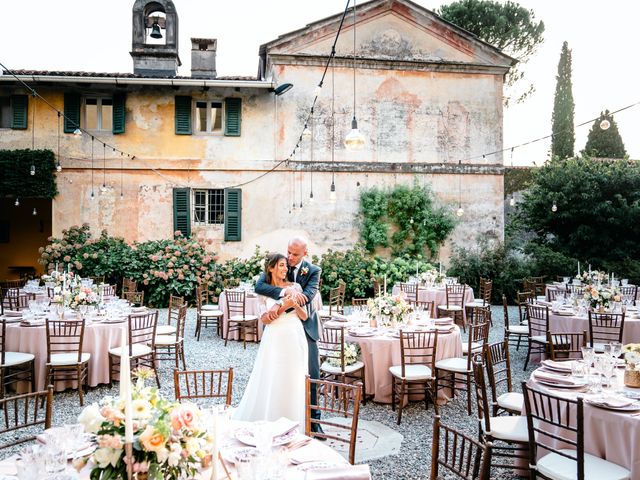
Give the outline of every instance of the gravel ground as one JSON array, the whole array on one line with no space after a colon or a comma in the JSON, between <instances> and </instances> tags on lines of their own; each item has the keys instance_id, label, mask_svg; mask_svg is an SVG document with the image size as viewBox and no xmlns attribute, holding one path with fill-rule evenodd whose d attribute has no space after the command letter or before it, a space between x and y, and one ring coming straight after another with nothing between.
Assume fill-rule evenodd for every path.
<instances>
[{"instance_id":1,"label":"gravel ground","mask_svg":"<svg viewBox=\"0 0 640 480\"><path fill-rule=\"evenodd\" d=\"M425 411L423 402L410 403L404 411L401 425L396 425L396 416L389 405L368 402L360 411L360 419L377 421L404 435L401 453L369 461L373 477L377 479L405 479L428 478L430 473L432 428L434 413L433 406ZM239 402L252 368L258 344L248 344L245 351L241 342L229 342L226 348L223 341L216 336L213 328L204 330L198 343L193 336L195 325L195 309L190 309L188 316L186 331L186 360L188 369L199 369L234 368L233 403ZM474 438L477 434L476 416L467 416L465 392L440 409L443 423L465 432ZM54 395L54 425L76 422L80 409L77 392L69 390ZM513 346L510 351L514 387L519 390L520 382L529 377L532 366L524 373L523 367L526 348L521 347L518 353ZM162 394L168 398L174 398L172 377L173 362L163 362L159 370ZM495 342L503 338L503 318L502 307L493 306L494 323L490 333L490 341ZM118 382L112 389L102 386L90 389L85 397L85 403L98 402L104 395L118 395ZM491 473L493 479L503 479L518 478L510 471L495 471ZM160 323L166 323L167 309L160 311ZM510 314L513 323L517 315L517 307L510 307ZM8 451L0 456L5 457L14 452Z\"/></svg>"}]
</instances>

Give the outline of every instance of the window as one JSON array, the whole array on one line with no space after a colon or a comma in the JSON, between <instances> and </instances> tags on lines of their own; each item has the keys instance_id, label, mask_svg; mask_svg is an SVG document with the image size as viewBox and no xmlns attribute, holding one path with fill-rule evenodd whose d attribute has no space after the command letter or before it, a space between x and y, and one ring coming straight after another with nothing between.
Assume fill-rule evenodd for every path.
<instances>
[{"instance_id":1,"label":"window","mask_svg":"<svg viewBox=\"0 0 640 480\"><path fill-rule=\"evenodd\" d=\"M205 133L222 133L222 101L196 101L195 106L195 116L196 132Z\"/></svg>"},{"instance_id":2,"label":"window","mask_svg":"<svg viewBox=\"0 0 640 480\"><path fill-rule=\"evenodd\" d=\"M11 121L12 115L11 104L9 96L0 96L0 128L11 128L12 120Z\"/></svg>"},{"instance_id":3,"label":"window","mask_svg":"<svg viewBox=\"0 0 640 480\"><path fill-rule=\"evenodd\" d=\"M87 97L85 100L85 117L84 121L86 130L93 130L112 131L113 127L113 98L97 97Z\"/></svg>"},{"instance_id":4,"label":"window","mask_svg":"<svg viewBox=\"0 0 640 480\"><path fill-rule=\"evenodd\" d=\"M210 189L206 190L194 190L194 223L201 224L224 224L224 189Z\"/></svg>"}]
</instances>

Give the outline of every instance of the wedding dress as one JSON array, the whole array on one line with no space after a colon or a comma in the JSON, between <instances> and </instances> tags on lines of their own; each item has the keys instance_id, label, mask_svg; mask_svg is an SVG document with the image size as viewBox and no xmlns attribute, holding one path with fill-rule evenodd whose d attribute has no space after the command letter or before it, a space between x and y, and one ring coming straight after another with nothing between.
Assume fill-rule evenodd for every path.
<instances>
[{"instance_id":1,"label":"wedding dress","mask_svg":"<svg viewBox=\"0 0 640 480\"><path fill-rule=\"evenodd\" d=\"M239 405L234 416L235 420L252 421L275 421L282 417L298 422L302 431L304 429L305 415L305 377L308 372L308 351L307 342L303 326L295 311L280 314L277 319L265 326L252 372ZM261 310L260 315L278 303L273 299L260 296Z\"/></svg>"}]
</instances>

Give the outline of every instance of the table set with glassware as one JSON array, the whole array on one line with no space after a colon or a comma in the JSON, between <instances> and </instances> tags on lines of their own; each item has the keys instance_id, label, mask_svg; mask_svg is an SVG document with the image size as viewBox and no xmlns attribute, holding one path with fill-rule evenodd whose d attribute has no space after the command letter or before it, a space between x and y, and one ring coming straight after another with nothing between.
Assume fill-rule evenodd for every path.
<instances>
[{"instance_id":1,"label":"table set with glassware","mask_svg":"<svg viewBox=\"0 0 640 480\"><path fill-rule=\"evenodd\" d=\"M444 318L434 319L429 311L418 309L407 314L403 323L372 322L367 306L354 306L350 316L334 315L331 321L324 322L324 326L345 327L345 341L358 344L361 351L361 360L365 366L366 394L373 396L374 401L380 403L392 403L392 376L388 368L401 364L400 329L404 332L438 332L436 356L436 361L447 358L462 356L462 346L460 330L458 326L454 325L452 318ZM440 389L438 393L438 403L443 404L450 400L444 389ZM417 398L412 395L411 399Z\"/></svg>"},{"instance_id":2,"label":"table set with glassware","mask_svg":"<svg viewBox=\"0 0 640 480\"><path fill-rule=\"evenodd\" d=\"M620 357L621 352L628 348L617 342L605 345L605 352L601 354L595 353L593 347L582 347L582 359L562 361L543 360L540 367L533 371L528 382L529 387L560 397L573 399L582 398L583 402L585 452L604 459L631 470L631 478L640 478L640 388L634 388L627 385L627 372L635 370L635 364L631 364ZM640 360L640 353L636 352L635 356ZM568 412L574 416L577 412Z\"/></svg>"},{"instance_id":3,"label":"table set with glassware","mask_svg":"<svg viewBox=\"0 0 640 480\"><path fill-rule=\"evenodd\" d=\"M437 312L437 307L440 305L446 305L447 301L446 286L443 284L431 284L417 284L417 298L418 302L433 302L432 316L436 316ZM464 301L465 305L474 301L474 293L471 287L467 286L464 295ZM392 287L392 295L398 295L401 291L401 287L397 284ZM410 278L409 284L416 282L415 278Z\"/></svg>"},{"instance_id":4,"label":"table set with glassware","mask_svg":"<svg viewBox=\"0 0 640 480\"><path fill-rule=\"evenodd\" d=\"M73 320L84 319L85 325L82 350L91 355L88 370L88 385L93 386L109 383L109 372L108 361L109 349L120 346L122 335L122 331L126 331L127 315L147 312L146 307L131 307L128 301L106 296L100 306L80 305L73 309L63 303L49 303L50 299L40 300L29 300L29 308L19 311L7 311L0 317L6 324L5 350L10 351L35 354L35 364L36 390L45 389L45 366L47 358L47 339L46 324L47 320ZM74 382L56 382L56 389L62 390L68 387L75 387ZM23 390L27 386L18 384L18 391Z\"/></svg>"},{"instance_id":5,"label":"table set with glassware","mask_svg":"<svg viewBox=\"0 0 640 480\"><path fill-rule=\"evenodd\" d=\"M263 479L302 480L339 479L366 480L371 478L368 465L351 465L336 451L324 444L300 433L300 425L283 417L275 422L242 422L230 420L233 409L220 405L198 410L198 419L206 436L214 436L211 442L203 442L194 457L202 456L192 474L187 477L202 480L252 480ZM123 456L123 445L121 439L113 436L85 433L88 424L85 416L84 423L51 428L37 437L37 442L23 447L17 455L13 455L0 461L0 478L26 480L45 478L60 480L89 479L93 469L122 466ZM136 462L134 470L137 479L150 478L159 470L166 474L168 470L159 464ZM218 458L218 462L211 462L214 455ZM175 408L183 407L176 403Z\"/></svg>"}]
</instances>

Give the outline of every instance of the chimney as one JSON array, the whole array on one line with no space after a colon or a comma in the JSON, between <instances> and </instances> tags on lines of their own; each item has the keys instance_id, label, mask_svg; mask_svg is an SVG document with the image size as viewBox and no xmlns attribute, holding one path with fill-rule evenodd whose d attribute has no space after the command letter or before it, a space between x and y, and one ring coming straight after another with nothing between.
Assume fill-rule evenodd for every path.
<instances>
[{"instance_id":1,"label":"chimney","mask_svg":"<svg viewBox=\"0 0 640 480\"><path fill-rule=\"evenodd\" d=\"M191 76L194 78L215 78L217 74L216 71L216 61L217 39L195 38L191 38L192 45L191 58Z\"/></svg>"}]
</instances>

